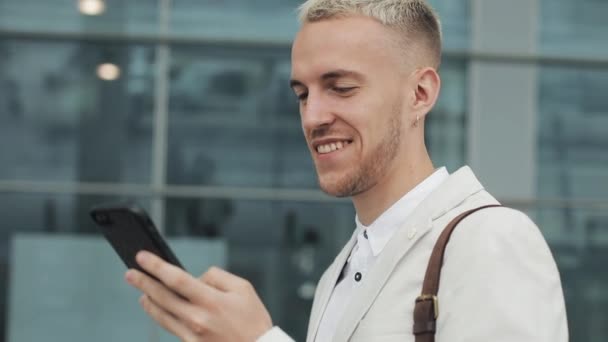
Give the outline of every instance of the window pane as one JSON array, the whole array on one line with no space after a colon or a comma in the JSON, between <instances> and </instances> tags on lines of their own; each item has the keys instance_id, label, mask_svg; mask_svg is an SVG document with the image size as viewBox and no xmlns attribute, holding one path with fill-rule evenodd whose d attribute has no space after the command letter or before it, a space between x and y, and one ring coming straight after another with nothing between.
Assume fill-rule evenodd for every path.
<instances>
[{"instance_id":1,"label":"window pane","mask_svg":"<svg viewBox=\"0 0 608 342\"><path fill-rule=\"evenodd\" d=\"M0 213L3 223L0 227L0 311L0 340L4 339L9 324L18 324L13 319L19 320L23 318L22 314L28 314L23 307L24 303L9 306L9 280L19 278L30 273L21 269L10 269L14 265L22 265L32 260L47 261L57 266L61 264L53 263L59 256L55 247L63 239L70 245L70 238L88 240L96 238L101 241L101 236L98 229L89 217L88 212L92 205L102 203L135 200L146 209L150 206L147 198L123 198L103 196L89 196L46 194L0 194ZM55 305L55 314L68 317L85 314L66 311L66 307L73 307L67 302L56 302L50 293L65 295L61 300L69 299L69 289L62 287L44 288L44 284L66 284L57 278L65 277L72 279L74 274L66 274L48 278L42 276L26 286L39 286L36 297L44 300L38 304L47 311ZM15 244L19 241L32 242L31 238L42 243L40 250L24 251L15 249ZM21 336L19 332L28 333L20 328L24 326L31 330L32 321L25 325L15 325L11 327L11 336ZM115 269L125 270L119 260L112 255L110 246L103 243L112 259L108 264L116 265ZM85 289L90 280L85 277L78 277L79 284L73 284L74 289ZM74 260L92 261L88 256L72 255ZM28 260L18 260L12 259L16 252ZM19 317L9 317L9 309L19 313ZM49 249L45 249L44 238L49 238ZM47 317L36 320L35 324L43 324L39 321L51 319ZM12 293L21 293L19 289L12 287ZM74 322L61 322L63 326L75 323ZM30 317L35 313L29 311ZM66 267L65 272L69 272Z\"/></svg>"},{"instance_id":2,"label":"window pane","mask_svg":"<svg viewBox=\"0 0 608 342\"><path fill-rule=\"evenodd\" d=\"M608 99L605 95L605 89L608 89L608 69L601 69L549 66L540 67L539 133L538 166L538 183L540 196L554 198L608 198L608 126Z\"/></svg>"},{"instance_id":3,"label":"window pane","mask_svg":"<svg viewBox=\"0 0 608 342\"><path fill-rule=\"evenodd\" d=\"M52 0L0 0L0 30L54 33L113 33L117 34L126 33L131 34L135 33L151 35L158 33L158 1L152 0ZM104 9L100 15L92 16L83 14L78 10L81 3L89 4L88 9L95 10L101 5Z\"/></svg>"},{"instance_id":4,"label":"window pane","mask_svg":"<svg viewBox=\"0 0 608 342\"><path fill-rule=\"evenodd\" d=\"M225 199L219 200L218 199L170 199L167 203L167 235L185 237L191 236L222 239L228 243L228 266L230 271L251 281L270 311L275 323L292 335L298 341L304 341L315 286L323 271L328 266L351 235L355 227L353 207L349 202L305 203L282 201L252 201Z\"/></svg>"},{"instance_id":5,"label":"window pane","mask_svg":"<svg viewBox=\"0 0 608 342\"><path fill-rule=\"evenodd\" d=\"M570 336L576 336L576 341L600 342L608 339L608 279L608 274L605 270L608 262L608 216L606 212L608 202L598 203L595 208L573 207L558 208L549 206L529 208L527 210L535 219L548 242L560 272L566 303Z\"/></svg>"},{"instance_id":6,"label":"window pane","mask_svg":"<svg viewBox=\"0 0 608 342\"><path fill-rule=\"evenodd\" d=\"M271 50L256 50L251 47L227 49L217 47L197 48L177 45L172 51L169 134L168 171L168 182L174 184L202 184L265 187L316 187L316 179L310 156L301 130L297 102L288 85L290 73L287 49Z\"/></svg>"},{"instance_id":7,"label":"window pane","mask_svg":"<svg viewBox=\"0 0 608 342\"><path fill-rule=\"evenodd\" d=\"M605 17L608 12L608 2L595 0L541 0L540 5L540 52L558 55L608 58L608 45L605 38L608 34L608 22Z\"/></svg>"},{"instance_id":8,"label":"window pane","mask_svg":"<svg viewBox=\"0 0 608 342\"><path fill-rule=\"evenodd\" d=\"M236 0L213 1L209 0L184 0L172 2L171 23L171 32L176 35L196 38L219 39L246 41L281 42L289 45L299 26L297 18L297 7L304 1L298 0L262 0L258 1ZM444 46L449 49L466 49L470 46L469 39L470 5L468 0L431 0L431 4L435 7L441 19L444 33Z\"/></svg>"},{"instance_id":9,"label":"window pane","mask_svg":"<svg viewBox=\"0 0 608 342\"><path fill-rule=\"evenodd\" d=\"M466 50L470 48L470 34L471 12L470 5L471 1L465 0L429 0L430 3L435 9L439 15L442 27L443 39L443 49L449 49Z\"/></svg>"},{"instance_id":10,"label":"window pane","mask_svg":"<svg viewBox=\"0 0 608 342\"><path fill-rule=\"evenodd\" d=\"M205 0L182 0L172 2L171 17L171 33L184 37L192 37L200 39L221 39L245 41L250 40L277 42L289 43L298 28L298 23L295 10L301 2L300 0L259 0L255 1L243 0L225 0L221 1Z\"/></svg>"},{"instance_id":11,"label":"window pane","mask_svg":"<svg viewBox=\"0 0 608 342\"><path fill-rule=\"evenodd\" d=\"M0 145L5 146L0 156L0 180L123 182L145 183L150 181L153 75L154 51L151 46L90 43L6 40L0 40L0 130ZM112 81L102 80L101 76L118 79Z\"/></svg>"},{"instance_id":12,"label":"window pane","mask_svg":"<svg viewBox=\"0 0 608 342\"><path fill-rule=\"evenodd\" d=\"M442 87L439 98L433 110L428 115L426 121L426 144L433 161L436 167L445 166L451 171L455 171L465 163L466 125L466 90L467 81L466 76L467 70L465 61L457 60L444 60L440 70Z\"/></svg>"}]
</instances>

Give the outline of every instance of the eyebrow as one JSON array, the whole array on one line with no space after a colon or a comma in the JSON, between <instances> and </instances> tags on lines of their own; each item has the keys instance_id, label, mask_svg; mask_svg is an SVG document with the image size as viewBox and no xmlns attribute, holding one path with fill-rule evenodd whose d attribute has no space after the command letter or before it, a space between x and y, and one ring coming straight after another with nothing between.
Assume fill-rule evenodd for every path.
<instances>
[{"instance_id":1,"label":"eyebrow","mask_svg":"<svg viewBox=\"0 0 608 342\"><path fill-rule=\"evenodd\" d=\"M344 77L351 77L360 80L364 77L359 73L354 71L342 69L336 69L338 70L333 70L325 73L321 76L321 80L324 81ZM298 86L305 87L304 83L296 79L291 79L289 84L291 88Z\"/></svg>"}]
</instances>

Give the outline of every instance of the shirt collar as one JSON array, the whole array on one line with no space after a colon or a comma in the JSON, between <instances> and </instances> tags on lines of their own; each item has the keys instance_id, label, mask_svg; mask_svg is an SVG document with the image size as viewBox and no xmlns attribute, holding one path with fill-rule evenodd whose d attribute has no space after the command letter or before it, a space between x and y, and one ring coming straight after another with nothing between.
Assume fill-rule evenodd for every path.
<instances>
[{"instance_id":1,"label":"shirt collar","mask_svg":"<svg viewBox=\"0 0 608 342\"><path fill-rule=\"evenodd\" d=\"M373 222L368 226L364 226L360 221L357 215L355 218L358 232L358 242L368 241L370 247L373 255L376 256L382 251L384 247L398 229L419 204L444 181L449 177L449 174L444 166L436 171L403 196ZM363 237L366 233L367 238Z\"/></svg>"}]
</instances>

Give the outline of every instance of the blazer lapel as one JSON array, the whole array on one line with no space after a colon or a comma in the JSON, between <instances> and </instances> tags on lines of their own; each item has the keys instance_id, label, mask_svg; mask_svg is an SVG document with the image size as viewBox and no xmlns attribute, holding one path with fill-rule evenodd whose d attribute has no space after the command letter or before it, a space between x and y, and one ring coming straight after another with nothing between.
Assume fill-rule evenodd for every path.
<instances>
[{"instance_id":1,"label":"blazer lapel","mask_svg":"<svg viewBox=\"0 0 608 342\"><path fill-rule=\"evenodd\" d=\"M428 232L432 226L432 221L428 218L420 217L416 220L411 220L396 232L394 237L389 241L371 269L366 277L370 281L364 281L359 288L355 290L352 301L348 305L344 315L337 326L334 341L347 341L350 337L363 317L378 295L399 262L417 240Z\"/></svg>"},{"instance_id":2,"label":"blazer lapel","mask_svg":"<svg viewBox=\"0 0 608 342\"><path fill-rule=\"evenodd\" d=\"M408 252L415 243L429 232L433 226L433 221L459 205L467 198L473 194L483 190L483 186L478 181L468 167L463 167L449 177L442 185L420 204L407 220L405 224L398 230L384 248L366 277L369 281L364 281L353 295L352 300L345 311L344 317L339 321L334 337L334 341L347 341L374 301L399 262ZM323 297L324 301L328 300L335 283L335 278L332 284L325 285L330 287L327 297ZM346 261L344 257L342 264Z\"/></svg>"},{"instance_id":3,"label":"blazer lapel","mask_svg":"<svg viewBox=\"0 0 608 342\"><path fill-rule=\"evenodd\" d=\"M330 266L319 282L317 286L318 287L313 304L310 317L307 335L307 342L311 342L315 340L319 325L322 318L331 295L341 273L343 268L346 263L357 240L357 231L356 229L351 238Z\"/></svg>"}]
</instances>

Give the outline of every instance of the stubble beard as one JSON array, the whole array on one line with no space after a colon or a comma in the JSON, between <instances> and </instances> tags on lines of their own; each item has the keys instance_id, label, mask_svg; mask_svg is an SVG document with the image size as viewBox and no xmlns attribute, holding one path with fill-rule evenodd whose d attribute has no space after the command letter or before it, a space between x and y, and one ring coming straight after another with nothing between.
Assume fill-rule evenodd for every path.
<instances>
[{"instance_id":1,"label":"stubble beard","mask_svg":"<svg viewBox=\"0 0 608 342\"><path fill-rule=\"evenodd\" d=\"M390 167L392 161L396 158L401 139L401 116L397 110L394 115L389 119L387 133L383 140L378 144L372 152L371 156L362 161L360 166L348 171L338 179L330 183L322 181L320 175L318 178L319 186L326 194L337 197L352 197L367 191L378 183L378 182Z\"/></svg>"}]
</instances>

